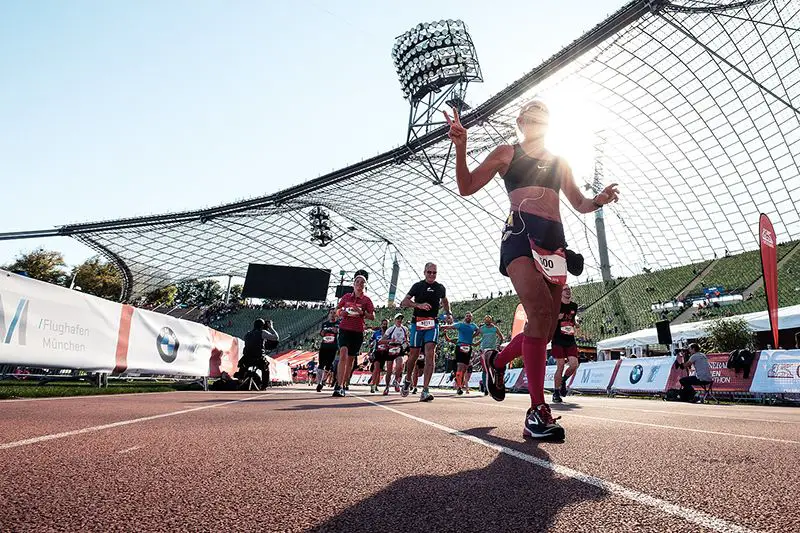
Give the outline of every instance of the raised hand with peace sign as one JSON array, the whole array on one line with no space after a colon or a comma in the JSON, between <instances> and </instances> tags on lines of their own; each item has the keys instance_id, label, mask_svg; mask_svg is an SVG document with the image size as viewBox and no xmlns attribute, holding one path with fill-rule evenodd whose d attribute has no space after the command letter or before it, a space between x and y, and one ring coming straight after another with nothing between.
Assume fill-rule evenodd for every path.
<instances>
[{"instance_id":1,"label":"raised hand with peace sign","mask_svg":"<svg viewBox=\"0 0 800 533\"><path fill-rule=\"evenodd\" d=\"M460 118L457 109L452 107L453 115L452 119L445 110L443 112L445 119L450 126L448 136L457 147L462 147L466 146L467 136L467 131L460 122Z\"/></svg>"}]
</instances>

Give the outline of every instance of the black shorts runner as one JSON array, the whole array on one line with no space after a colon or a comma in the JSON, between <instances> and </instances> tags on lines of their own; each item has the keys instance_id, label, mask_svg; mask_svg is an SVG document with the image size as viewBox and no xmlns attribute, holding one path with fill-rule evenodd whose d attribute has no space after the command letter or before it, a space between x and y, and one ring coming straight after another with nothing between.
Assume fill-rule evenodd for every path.
<instances>
[{"instance_id":1,"label":"black shorts runner","mask_svg":"<svg viewBox=\"0 0 800 533\"><path fill-rule=\"evenodd\" d=\"M332 370L334 360L337 354L338 349L336 344L324 344L320 347L319 356L319 361L318 368L326 370Z\"/></svg>"},{"instance_id":2,"label":"black shorts runner","mask_svg":"<svg viewBox=\"0 0 800 533\"><path fill-rule=\"evenodd\" d=\"M455 359L457 364L470 364L472 353L472 345L467 345L461 344L456 346L456 355ZM462 347L467 347L468 351L462 351Z\"/></svg>"},{"instance_id":3,"label":"black shorts runner","mask_svg":"<svg viewBox=\"0 0 800 533\"><path fill-rule=\"evenodd\" d=\"M348 355L352 357L356 357L359 355L361 346L363 343L364 336L363 332L350 331L341 329L340 328L338 336L338 347L347 347Z\"/></svg>"},{"instance_id":4,"label":"black shorts runner","mask_svg":"<svg viewBox=\"0 0 800 533\"><path fill-rule=\"evenodd\" d=\"M566 246L563 228L560 222L550 221L530 214L513 211L506 222L502 236L500 248L500 261L499 270L502 275L508 276L507 267L515 259L521 257L532 257L531 241L535 241L536 245L544 249L553 251Z\"/></svg>"}]
</instances>

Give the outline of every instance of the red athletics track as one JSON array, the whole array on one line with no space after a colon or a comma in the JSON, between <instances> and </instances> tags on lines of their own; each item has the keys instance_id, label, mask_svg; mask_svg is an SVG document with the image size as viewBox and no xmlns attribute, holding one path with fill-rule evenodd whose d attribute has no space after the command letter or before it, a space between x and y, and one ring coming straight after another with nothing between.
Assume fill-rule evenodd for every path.
<instances>
[{"instance_id":1,"label":"red athletics track","mask_svg":"<svg viewBox=\"0 0 800 533\"><path fill-rule=\"evenodd\" d=\"M568 432L565 444L523 441L520 430L528 396L511 395L502 404L475 394L459 397L439 391L433 404L420 404L415 397L371 395L361 388L348 398L334 398L300 386L259 393L176 393L0 402L0 531L210 531L233 530L288 531L567 531L800 531L799 495L800 409L676 404L657 401L569 396L561 406L554 406Z\"/></svg>"}]
</instances>

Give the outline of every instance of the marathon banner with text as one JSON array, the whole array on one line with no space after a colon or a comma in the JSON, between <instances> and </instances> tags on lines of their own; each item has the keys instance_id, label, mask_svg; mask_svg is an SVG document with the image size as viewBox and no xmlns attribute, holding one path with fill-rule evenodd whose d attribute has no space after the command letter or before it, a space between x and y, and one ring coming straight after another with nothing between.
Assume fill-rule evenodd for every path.
<instances>
[{"instance_id":1,"label":"marathon banner with text","mask_svg":"<svg viewBox=\"0 0 800 533\"><path fill-rule=\"evenodd\" d=\"M114 368L122 310L122 305L79 292L0 270L0 363L45 368L77 368L85 370L110 372Z\"/></svg>"},{"instance_id":2,"label":"marathon banner with text","mask_svg":"<svg viewBox=\"0 0 800 533\"><path fill-rule=\"evenodd\" d=\"M617 370L621 362L620 360L611 360L607 361L588 362L580 365L570 385L570 388L581 391L587 391L606 392L610 386Z\"/></svg>"},{"instance_id":3,"label":"marathon banner with text","mask_svg":"<svg viewBox=\"0 0 800 533\"><path fill-rule=\"evenodd\" d=\"M545 367L544 390L552 390L555 388L554 381L554 377L557 369L557 365L548 365ZM510 390L521 391L528 391L528 383L526 373L521 369L514 369L516 370L520 370L516 381ZM574 378L570 377L567 381L567 385L569 386L569 382Z\"/></svg>"},{"instance_id":4,"label":"marathon banner with text","mask_svg":"<svg viewBox=\"0 0 800 533\"><path fill-rule=\"evenodd\" d=\"M707 354L713 382L713 392L746 392L750 391L758 359L758 355L756 355L747 378L746 379L743 370L728 369L727 365L730 354ZM680 378L685 377L689 375L685 369L675 368L671 374L668 386L669 389L680 388Z\"/></svg>"},{"instance_id":5,"label":"marathon banner with text","mask_svg":"<svg viewBox=\"0 0 800 533\"><path fill-rule=\"evenodd\" d=\"M88 371L142 374L154 374L194 376L216 376L225 371L231 374L235 371L244 341L196 323L110 301L80 292L0 270L0 363L43 368L68 368Z\"/></svg>"},{"instance_id":6,"label":"marathon banner with text","mask_svg":"<svg viewBox=\"0 0 800 533\"><path fill-rule=\"evenodd\" d=\"M772 350L768 351L762 351L758 360L750 389L752 393L795 394L800 393L800 350Z\"/></svg>"},{"instance_id":7,"label":"marathon banner with text","mask_svg":"<svg viewBox=\"0 0 800 533\"><path fill-rule=\"evenodd\" d=\"M621 360L617 373L612 385L612 391L647 392L666 392L667 385L676 357L672 356L664 356L662 357L632 358Z\"/></svg>"}]
</instances>

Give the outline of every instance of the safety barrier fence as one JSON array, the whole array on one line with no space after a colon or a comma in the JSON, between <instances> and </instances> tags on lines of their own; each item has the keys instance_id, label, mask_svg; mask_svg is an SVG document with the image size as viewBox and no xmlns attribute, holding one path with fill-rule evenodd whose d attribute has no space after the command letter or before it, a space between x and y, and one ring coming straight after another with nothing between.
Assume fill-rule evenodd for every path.
<instances>
[{"instance_id":1,"label":"safety barrier fence","mask_svg":"<svg viewBox=\"0 0 800 533\"><path fill-rule=\"evenodd\" d=\"M244 344L242 340L197 323L115 302L0 270L0 365L43 369L74 369L125 377L151 375L214 378L225 372L232 375L236 371ZM270 358L271 380L288 383L292 382L289 364Z\"/></svg>"}]
</instances>

